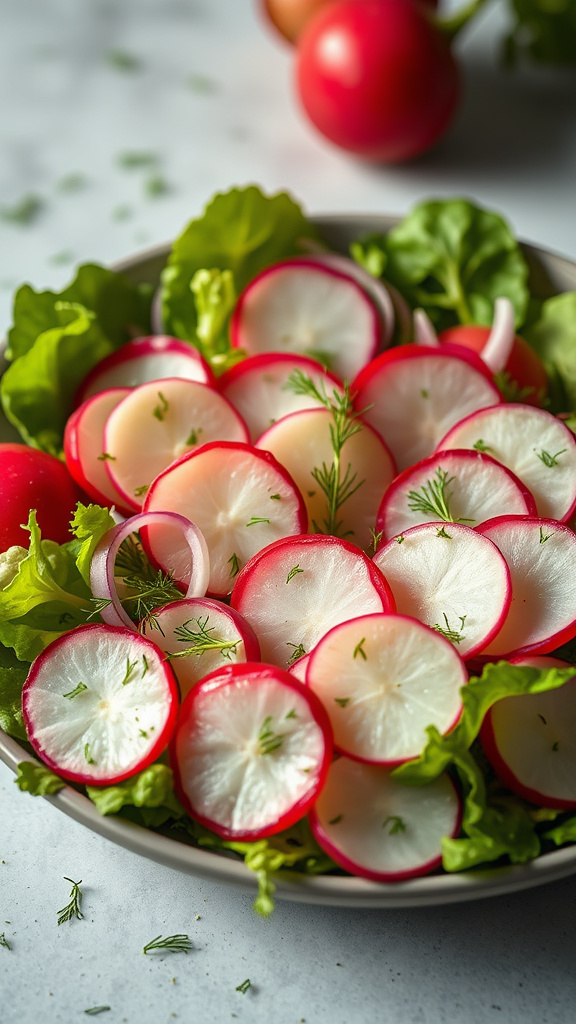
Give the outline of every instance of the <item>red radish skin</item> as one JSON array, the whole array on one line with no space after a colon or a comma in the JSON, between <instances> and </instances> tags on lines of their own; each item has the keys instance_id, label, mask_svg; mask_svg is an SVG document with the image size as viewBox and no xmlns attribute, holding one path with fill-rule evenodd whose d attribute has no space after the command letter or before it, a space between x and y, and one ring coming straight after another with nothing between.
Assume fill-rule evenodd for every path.
<instances>
[{"instance_id":1,"label":"red radish skin","mask_svg":"<svg viewBox=\"0 0 576 1024\"><path fill-rule=\"evenodd\" d=\"M250 355L274 351L310 356L321 360L342 379L350 380L369 362L381 343L382 329L376 309L365 291L349 276L311 259L297 258L275 264L260 273L240 295L232 317L230 331L232 344L246 351Z\"/></svg>"},{"instance_id":2,"label":"red radish skin","mask_svg":"<svg viewBox=\"0 0 576 1024\"><path fill-rule=\"evenodd\" d=\"M576 508L576 440L573 433L556 417L544 410L517 403L505 403L473 413L455 425L439 443L438 450L470 448L485 451L513 472L529 489L535 501L537 515L567 522Z\"/></svg>"},{"instance_id":3,"label":"red radish skin","mask_svg":"<svg viewBox=\"0 0 576 1024\"><path fill-rule=\"evenodd\" d=\"M432 724L442 734L449 732L459 719L462 709L461 690L468 680L466 669L454 646L440 634L413 618L395 614L365 615L337 625L322 637L312 652L306 669L306 683L317 695L326 709L331 722L336 750L348 757L365 763L395 766L419 755L426 743L426 728Z\"/></svg>"},{"instance_id":4,"label":"red radish skin","mask_svg":"<svg viewBox=\"0 0 576 1024\"><path fill-rule=\"evenodd\" d=\"M178 692L175 677L162 652L150 640L122 627L93 624L78 627L55 640L35 659L23 688L22 709L29 742L42 761L62 777L70 781L90 785L107 785L119 783L141 771L156 760L166 748L175 727L178 705ZM122 722L117 767L106 769L101 760L111 756L115 740L112 730ZM131 656L139 662L134 669L140 677L121 682L128 671ZM83 676L86 681L85 690L70 697ZM72 715L69 743L64 715ZM70 758L76 767L66 767L66 758ZM158 716L152 700L163 709ZM132 705L135 685L138 704ZM82 754L74 753L75 747L81 748Z\"/></svg>"},{"instance_id":5,"label":"red radish skin","mask_svg":"<svg viewBox=\"0 0 576 1024\"><path fill-rule=\"evenodd\" d=\"M532 347L519 335L515 335L512 351L503 370L518 391L520 400L529 405L541 406L548 393L548 377L542 361ZM439 335L439 341L441 345L461 346L480 355L490 335L491 328L478 325L459 325L442 331Z\"/></svg>"},{"instance_id":6,"label":"red radish skin","mask_svg":"<svg viewBox=\"0 0 576 1024\"><path fill-rule=\"evenodd\" d=\"M553 651L576 636L576 535L569 527L554 520L531 517L499 516L482 524L476 530L493 541L502 552L510 569L512 586L512 601L508 615L501 630L477 658L482 662L536 654L543 655Z\"/></svg>"},{"instance_id":7,"label":"red radish skin","mask_svg":"<svg viewBox=\"0 0 576 1024\"><path fill-rule=\"evenodd\" d=\"M64 435L64 452L67 465L71 475L93 501L104 506L114 505L122 515L131 515L131 509L125 504L122 496L113 484L104 466L106 455L104 448L104 427L109 414L130 391L126 388L113 388L101 392L87 399L72 413L67 422Z\"/></svg>"},{"instance_id":8,"label":"red radish skin","mask_svg":"<svg viewBox=\"0 0 576 1024\"><path fill-rule=\"evenodd\" d=\"M251 841L271 836L293 825L305 815L323 787L332 757L332 738L328 716L316 696L291 675L274 666L258 663L230 665L204 678L191 690L182 706L171 752L177 797L193 818L225 839ZM284 758L291 760L289 775L280 779L280 767ZM276 784L279 791L274 801L269 794ZM267 727L271 735L261 739Z\"/></svg>"},{"instance_id":9,"label":"red radish skin","mask_svg":"<svg viewBox=\"0 0 576 1024\"><path fill-rule=\"evenodd\" d=\"M231 663L256 662L260 660L260 648L256 637L250 625L239 613L222 602L207 598L196 598L169 603L156 610L150 626L152 637L159 648L167 654L178 681L181 699L185 698L190 690L201 678ZM189 633L195 634L199 638L195 647ZM202 646L202 638L205 634L207 642ZM220 642L229 646L217 646Z\"/></svg>"},{"instance_id":10,"label":"red radish skin","mask_svg":"<svg viewBox=\"0 0 576 1024\"><path fill-rule=\"evenodd\" d=\"M146 496L145 511L170 510L186 516L199 527L206 539L210 555L211 570L209 588L210 596L225 597L231 590L239 570L252 556L273 541L287 536L305 533L307 526L307 515L303 500L290 476L270 453L258 450L250 445L230 442L217 442L203 446L185 456L157 477ZM164 566L170 551L165 548L156 531L151 529L146 532L145 543L149 554L160 566Z\"/></svg>"},{"instance_id":11,"label":"red radish skin","mask_svg":"<svg viewBox=\"0 0 576 1024\"><path fill-rule=\"evenodd\" d=\"M308 395L297 395L287 384L288 379L295 370L300 370L313 381L317 387L323 387L329 397L336 390L340 395L343 391L342 383L335 375L323 370L317 361L304 356L289 355L284 353L266 353L249 357L227 370L219 379L219 389L238 411L248 427L253 444L276 421L298 410L316 407L320 404Z\"/></svg>"},{"instance_id":12,"label":"red radish skin","mask_svg":"<svg viewBox=\"0 0 576 1024\"><path fill-rule=\"evenodd\" d=\"M413 527L402 534L402 543L397 537L381 547L374 556L374 561L384 574L393 592L398 612L410 616L439 631L454 643L460 656L467 659L482 651L498 633L504 622L510 606L512 594L510 575L505 559L495 545L476 531L461 524L431 523Z\"/></svg>"},{"instance_id":13,"label":"red radish skin","mask_svg":"<svg viewBox=\"0 0 576 1024\"><path fill-rule=\"evenodd\" d=\"M399 469L403 470L431 454L440 440L455 423L477 409L497 404L503 399L481 359L465 350L447 346L435 349L413 344L390 349L375 358L354 380L351 389L355 395L354 406L381 435L390 449Z\"/></svg>"},{"instance_id":14,"label":"red radish skin","mask_svg":"<svg viewBox=\"0 0 576 1024\"><path fill-rule=\"evenodd\" d=\"M363 764L341 756L332 764L325 786L309 815L312 831L321 848L344 870L354 875L383 883L396 883L427 874L439 867L442 861L442 838L457 836L460 830L462 814L460 798L450 777L446 773L426 786L411 787L396 782L387 769L381 766Z\"/></svg>"},{"instance_id":15,"label":"red radish skin","mask_svg":"<svg viewBox=\"0 0 576 1024\"><path fill-rule=\"evenodd\" d=\"M393 163L408 160L428 150L445 133L455 111L459 95L459 73L447 40L433 23L424 6L407 0L339 0L317 14L299 38L296 73L297 90L304 110L318 131L336 145L363 158L385 163Z\"/></svg>"},{"instance_id":16,"label":"red radish skin","mask_svg":"<svg viewBox=\"0 0 576 1024\"><path fill-rule=\"evenodd\" d=\"M327 535L303 535L292 538L285 538L267 546L245 565L237 578L230 599L232 604L251 624L258 638L264 660L287 668L295 658L309 652L331 628L341 622L362 614L395 611L395 606L390 587L380 571L365 554L349 542Z\"/></svg>"},{"instance_id":17,"label":"red radish skin","mask_svg":"<svg viewBox=\"0 0 576 1024\"><path fill-rule=\"evenodd\" d=\"M113 387L126 387L131 388L150 381L170 377L179 377L213 385L215 378L209 365L197 349L189 343L167 335L158 334L134 339L126 343L98 363L85 379L76 396L75 405L79 405L94 394Z\"/></svg>"},{"instance_id":18,"label":"red radish skin","mask_svg":"<svg viewBox=\"0 0 576 1024\"><path fill-rule=\"evenodd\" d=\"M536 511L534 500L528 489L512 472L485 453L466 449L454 449L438 452L399 474L386 491L378 513L376 530L385 540L397 536L416 525L432 522L460 523L474 528L503 510L511 516L533 515ZM431 488L439 484L441 479L445 479L443 490L444 501L434 501L430 507L420 507L419 501L429 498Z\"/></svg>"},{"instance_id":19,"label":"red radish skin","mask_svg":"<svg viewBox=\"0 0 576 1024\"><path fill-rule=\"evenodd\" d=\"M35 509L42 537L63 544L73 539L69 529L69 524L81 495L66 465L54 456L19 443L1 443L0 448L0 552L14 546L28 547L29 535L20 524L27 524L30 510Z\"/></svg>"},{"instance_id":20,"label":"red radish skin","mask_svg":"<svg viewBox=\"0 0 576 1024\"><path fill-rule=\"evenodd\" d=\"M576 722L576 677L555 690L505 698L489 709L481 728L480 737L484 751L494 770L505 786L528 802L541 806L567 810L576 809L576 749L573 739ZM565 768L563 777L554 775L555 792L544 791L528 784L528 780L536 782L539 766L547 761L557 740L564 750L571 746L572 771L567 775ZM568 668L571 664L560 659L543 656L510 658L512 664L543 668ZM515 733L522 734L523 726L526 731L525 747L530 749L530 759L519 753ZM563 797L558 794L558 782L567 787Z\"/></svg>"}]
</instances>

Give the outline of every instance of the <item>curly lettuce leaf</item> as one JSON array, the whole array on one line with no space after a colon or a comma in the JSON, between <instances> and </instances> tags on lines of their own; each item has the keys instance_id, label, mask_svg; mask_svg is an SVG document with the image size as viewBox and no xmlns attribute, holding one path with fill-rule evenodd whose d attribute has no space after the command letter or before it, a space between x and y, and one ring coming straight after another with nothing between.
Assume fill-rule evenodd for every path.
<instances>
[{"instance_id":1,"label":"curly lettuce leaf","mask_svg":"<svg viewBox=\"0 0 576 1024\"><path fill-rule=\"evenodd\" d=\"M538 320L524 331L524 336L542 359L550 380L551 412L576 412L576 291L561 294L543 302Z\"/></svg>"},{"instance_id":2,"label":"curly lettuce leaf","mask_svg":"<svg viewBox=\"0 0 576 1024\"><path fill-rule=\"evenodd\" d=\"M413 307L422 307L439 330L456 323L492 324L495 298L502 296L508 297L513 304L517 326L524 321L529 301L527 264L506 222L496 213L479 207L465 199L431 200L418 204L406 218L381 240L376 235L356 244L352 254L366 265L376 267L378 260L376 249L381 246L385 260L380 259L385 277L398 288Z\"/></svg>"},{"instance_id":3,"label":"curly lettuce leaf","mask_svg":"<svg viewBox=\"0 0 576 1024\"><path fill-rule=\"evenodd\" d=\"M173 784L173 773L169 767L161 763L155 763L136 775L118 784L104 787L87 786L87 794L102 815L117 814L121 811L131 808L137 808L141 813L136 816L128 815L134 820L138 820L147 827L158 827L170 820L176 820L182 817L185 812L174 795Z\"/></svg>"},{"instance_id":4,"label":"curly lettuce leaf","mask_svg":"<svg viewBox=\"0 0 576 1024\"><path fill-rule=\"evenodd\" d=\"M316 238L316 231L306 219L297 203L286 192L267 197L255 185L216 194L199 217L191 222L175 242L162 278L162 319L165 332L197 343L197 313L190 286L196 271L217 269L231 271L235 290L238 295L252 278L271 263L303 252L304 240Z\"/></svg>"},{"instance_id":5,"label":"curly lettuce leaf","mask_svg":"<svg viewBox=\"0 0 576 1024\"><path fill-rule=\"evenodd\" d=\"M576 816L571 816L552 829L544 833L544 838L559 846L569 842L576 842Z\"/></svg>"},{"instance_id":6,"label":"curly lettuce leaf","mask_svg":"<svg viewBox=\"0 0 576 1024\"><path fill-rule=\"evenodd\" d=\"M95 548L107 531L116 525L108 508L92 504L87 507L79 502L70 525L71 529L77 540L77 547L73 542L68 544L68 550L75 553L75 564L82 578L88 587L90 586L90 565Z\"/></svg>"},{"instance_id":7,"label":"curly lettuce leaf","mask_svg":"<svg viewBox=\"0 0 576 1024\"><path fill-rule=\"evenodd\" d=\"M26 740L27 736L23 720L21 702L22 688L30 667L28 663L20 662L15 657L9 658L11 653L4 648L2 651L3 655L0 667L0 728L9 735L19 740Z\"/></svg>"},{"instance_id":8,"label":"curly lettuce leaf","mask_svg":"<svg viewBox=\"0 0 576 1024\"><path fill-rule=\"evenodd\" d=\"M17 776L14 782L21 791L28 792L34 796L44 796L54 794L63 788L66 784L61 778L39 762L33 761L24 761L17 765Z\"/></svg>"}]
</instances>

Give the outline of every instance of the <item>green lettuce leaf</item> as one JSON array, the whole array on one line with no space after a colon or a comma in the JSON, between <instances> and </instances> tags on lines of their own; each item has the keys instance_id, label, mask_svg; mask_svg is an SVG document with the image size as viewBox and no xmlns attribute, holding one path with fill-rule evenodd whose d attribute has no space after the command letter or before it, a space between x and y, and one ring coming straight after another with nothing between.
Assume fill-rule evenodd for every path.
<instances>
[{"instance_id":1,"label":"green lettuce leaf","mask_svg":"<svg viewBox=\"0 0 576 1024\"><path fill-rule=\"evenodd\" d=\"M388 233L383 243L385 259L384 276L398 288L414 308L421 307L427 312L439 330L456 323L492 324L495 298L507 296L514 306L516 323L520 325L524 321L528 305L528 268L518 245L505 221L497 214L479 207L464 199L426 201L417 205L405 219ZM363 261L375 266L377 239L373 236L355 255L363 254Z\"/></svg>"},{"instance_id":2,"label":"green lettuce leaf","mask_svg":"<svg viewBox=\"0 0 576 1024\"><path fill-rule=\"evenodd\" d=\"M252 278L271 263L303 252L305 239L316 238L316 232L292 198L284 192L267 197L255 185L217 194L207 206L201 217L192 221L175 242L162 278L162 317L165 332L187 340L197 342L197 313L190 286L196 271L216 269L231 271L235 290L238 295Z\"/></svg>"},{"instance_id":3,"label":"green lettuce leaf","mask_svg":"<svg viewBox=\"0 0 576 1024\"><path fill-rule=\"evenodd\" d=\"M110 513L109 509L96 505L85 506L79 502L70 525L78 543L76 547L71 543L67 546L69 551L75 551L75 564L82 578L88 587L90 587L90 565L95 548L106 532L114 527L115 523Z\"/></svg>"},{"instance_id":4,"label":"green lettuce leaf","mask_svg":"<svg viewBox=\"0 0 576 1024\"><path fill-rule=\"evenodd\" d=\"M571 816L552 829L544 833L544 838L553 842L555 845L560 846L568 842L576 842L576 816Z\"/></svg>"},{"instance_id":5,"label":"green lettuce leaf","mask_svg":"<svg viewBox=\"0 0 576 1024\"><path fill-rule=\"evenodd\" d=\"M8 663L0 665L0 728L9 735L19 740L26 740L27 736L23 720L21 701L22 688L30 667L28 663L20 662L13 658ZM7 661L6 656L7 652L5 648L3 662Z\"/></svg>"},{"instance_id":6,"label":"green lettuce leaf","mask_svg":"<svg viewBox=\"0 0 576 1024\"><path fill-rule=\"evenodd\" d=\"M122 810L129 808L136 808L143 812L147 812L131 819L140 820L147 827L159 827L169 820L181 818L185 812L175 797L173 789L173 773L169 767L161 763L155 763L136 775L118 784L104 787L87 786L87 794L102 815L118 814Z\"/></svg>"},{"instance_id":7,"label":"green lettuce leaf","mask_svg":"<svg viewBox=\"0 0 576 1024\"><path fill-rule=\"evenodd\" d=\"M576 291L561 294L545 301L542 305L539 319L524 332L526 339L540 356L544 364L550 379L550 409L554 412L576 412Z\"/></svg>"},{"instance_id":8,"label":"green lettuce leaf","mask_svg":"<svg viewBox=\"0 0 576 1024\"><path fill-rule=\"evenodd\" d=\"M24 761L17 766L17 776L15 782L20 790L28 792L34 796L44 796L56 793L67 784L48 768L38 762Z\"/></svg>"}]
</instances>

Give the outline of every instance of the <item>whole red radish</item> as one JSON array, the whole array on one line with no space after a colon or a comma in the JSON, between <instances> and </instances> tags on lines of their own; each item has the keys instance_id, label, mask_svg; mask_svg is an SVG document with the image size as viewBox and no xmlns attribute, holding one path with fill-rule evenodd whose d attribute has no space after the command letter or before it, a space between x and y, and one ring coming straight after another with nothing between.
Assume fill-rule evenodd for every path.
<instances>
[{"instance_id":1,"label":"whole red radish","mask_svg":"<svg viewBox=\"0 0 576 1024\"><path fill-rule=\"evenodd\" d=\"M409 159L428 150L447 129L457 104L459 93L458 70L447 40L433 22L425 7L410 0L338 0L316 15L299 38L297 64L297 87L303 107L316 128L335 144L362 157L387 163Z\"/></svg>"},{"instance_id":2,"label":"whole red radish","mask_svg":"<svg viewBox=\"0 0 576 1024\"><path fill-rule=\"evenodd\" d=\"M19 443L2 443L0 447L0 552L14 545L27 546L28 535L20 526L27 523L30 509L36 509L38 522L43 538L63 543L72 539L68 527L80 494L65 464L52 455Z\"/></svg>"}]
</instances>

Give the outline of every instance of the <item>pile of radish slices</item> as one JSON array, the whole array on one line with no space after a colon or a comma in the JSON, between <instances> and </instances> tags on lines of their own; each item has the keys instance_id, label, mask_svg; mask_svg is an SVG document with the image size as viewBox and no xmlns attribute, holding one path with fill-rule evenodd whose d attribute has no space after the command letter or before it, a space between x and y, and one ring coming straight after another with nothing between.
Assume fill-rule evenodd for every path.
<instances>
[{"instance_id":1,"label":"pile of radish slices","mask_svg":"<svg viewBox=\"0 0 576 1024\"><path fill-rule=\"evenodd\" d=\"M390 769L420 755L431 724L444 736L458 721L469 667L500 659L534 663L576 634L576 536L569 524L576 505L576 439L563 422L535 404L505 403L493 375L507 365L514 339L513 317L507 300L498 300L494 327L481 354L438 339L423 313L415 316L414 343L391 346L398 319L405 332L408 314L402 300L344 256L326 255L276 263L254 279L240 296L231 320L231 344L242 357L218 378L193 345L160 334L130 341L94 369L81 387L65 433L65 458L71 474L93 501L116 509L120 521L96 546L90 577L103 620L68 632L36 659L24 688L24 713L30 741L42 759L66 779L94 785L116 784L146 767L169 747L179 800L194 819L226 839L247 841L273 835L308 815L315 838L339 867L378 881L404 880L440 865L442 837L459 834L462 799L448 774L421 788L401 785ZM494 706L482 729L486 752L508 787L547 806L576 807L576 686L545 693L545 714L535 698L510 698ZM126 582L116 558L129 538L173 587L173 597L139 622L125 610Z\"/></svg>"}]
</instances>

